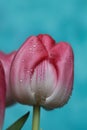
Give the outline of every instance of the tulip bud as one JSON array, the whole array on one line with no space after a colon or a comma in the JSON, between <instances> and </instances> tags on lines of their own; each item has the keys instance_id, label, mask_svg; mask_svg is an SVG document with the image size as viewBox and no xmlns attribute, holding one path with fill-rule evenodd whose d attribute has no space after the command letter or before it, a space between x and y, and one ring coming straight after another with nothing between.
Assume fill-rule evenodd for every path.
<instances>
[{"instance_id":1,"label":"tulip bud","mask_svg":"<svg viewBox=\"0 0 87 130\"><path fill-rule=\"evenodd\" d=\"M10 88L9 77L11 65L13 59L16 53L17 52L13 52L9 54L5 54L2 52L0 52L0 60L3 66L3 67L5 74L6 90L6 106L11 105L14 101Z\"/></svg>"},{"instance_id":2,"label":"tulip bud","mask_svg":"<svg viewBox=\"0 0 87 130\"><path fill-rule=\"evenodd\" d=\"M70 96L72 91L73 81L73 69L74 65L73 60L74 60L73 53L71 46L67 43L63 42L61 42L57 44L56 43L49 35L41 35L37 36L33 36L29 37L18 51L13 61L11 69L11 73L10 78L12 94L16 100L17 101L23 104L34 105L39 105L47 109L54 109L54 108L63 106L68 100Z\"/></svg>"}]
</instances>

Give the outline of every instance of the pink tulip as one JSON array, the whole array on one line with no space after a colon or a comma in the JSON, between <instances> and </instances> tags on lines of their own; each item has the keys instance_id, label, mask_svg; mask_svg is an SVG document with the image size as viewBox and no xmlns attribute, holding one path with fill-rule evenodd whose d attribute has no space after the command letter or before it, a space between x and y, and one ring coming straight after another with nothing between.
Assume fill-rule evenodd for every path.
<instances>
[{"instance_id":1,"label":"pink tulip","mask_svg":"<svg viewBox=\"0 0 87 130\"><path fill-rule=\"evenodd\" d=\"M0 60L2 63L4 70L5 74L6 86L6 106L7 106L13 103L13 99L14 100L11 92L9 80L10 72L11 64L14 57L16 53L16 52L16 51L9 54L5 54L2 52L0 52Z\"/></svg>"},{"instance_id":2,"label":"pink tulip","mask_svg":"<svg viewBox=\"0 0 87 130\"><path fill-rule=\"evenodd\" d=\"M61 42L57 44L56 43L49 35L40 35L38 36L32 36L26 40L24 44L22 46L17 52L12 64L11 68L10 79L11 85L11 89L14 99L19 102L23 104L34 105L38 105L42 106L47 109L54 109L54 108L63 106L68 100L70 96L72 91L73 81L73 69L74 65L73 61L74 59L73 52L71 47L68 43L62 42Z\"/></svg>"},{"instance_id":3,"label":"pink tulip","mask_svg":"<svg viewBox=\"0 0 87 130\"><path fill-rule=\"evenodd\" d=\"M1 130L3 122L5 109L5 106L12 105L10 104L14 103L14 101L11 91L10 87L9 78L10 71L11 63L16 52L14 52L10 54L7 55L2 52L0 52L0 130Z\"/></svg>"}]
</instances>

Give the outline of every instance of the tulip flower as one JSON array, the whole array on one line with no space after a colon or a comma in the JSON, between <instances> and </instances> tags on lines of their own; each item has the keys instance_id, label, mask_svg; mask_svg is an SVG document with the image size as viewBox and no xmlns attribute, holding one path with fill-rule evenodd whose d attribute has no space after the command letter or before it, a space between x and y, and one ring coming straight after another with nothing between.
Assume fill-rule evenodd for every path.
<instances>
[{"instance_id":1,"label":"tulip flower","mask_svg":"<svg viewBox=\"0 0 87 130\"><path fill-rule=\"evenodd\" d=\"M9 80L10 69L11 63L16 52L14 52L10 54L5 54L2 52L0 52L0 130L2 129L2 126L4 117L5 107L10 105L14 103L14 100L11 92Z\"/></svg>"},{"instance_id":2,"label":"tulip flower","mask_svg":"<svg viewBox=\"0 0 87 130\"><path fill-rule=\"evenodd\" d=\"M72 92L73 82L73 71L74 65L73 61L74 59L73 52L71 47L68 43L64 42L61 42L57 44L56 43L49 35L40 35L36 36L32 36L27 39L17 52L15 56L11 66L10 77L11 89L14 99L19 102L23 104L31 105L35 106L34 109L34 114L35 116L35 113L38 113L38 117L34 116L33 119L34 117L34 124L36 123L35 120L37 120L37 124L38 124L39 116L39 107L41 106L47 109L52 109L63 106L65 104L66 104ZM37 125L33 126L33 130L36 128L35 130L37 130L36 126Z\"/></svg>"}]
</instances>

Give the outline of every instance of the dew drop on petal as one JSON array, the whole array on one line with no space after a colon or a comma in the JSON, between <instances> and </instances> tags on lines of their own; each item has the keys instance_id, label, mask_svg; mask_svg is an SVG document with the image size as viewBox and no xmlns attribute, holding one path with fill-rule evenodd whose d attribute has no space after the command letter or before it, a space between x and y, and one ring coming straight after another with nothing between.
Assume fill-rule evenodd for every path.
<instances>
[{"instance_id":1,"label":"dew drop on petal","mask_svg":"<svg viewBox=\"0 0 87 130\"><path fill-rule=\"evenodd\" d=\"M24 80L20 79L20 83L24 82L22 81Z\"/></svg>"},{"instance_id":2,"label":"dew drop on petal","mask_svg":"<svg viewBox=\"0 0 87 130\"><path fill-rule=\"evenodd\" d=\"M32 48L28 49L31 50L32 50Z\"/></svg>"},{"instance_id":3,"label":"dew drop on petal","mask_svg":"<svg viewBox=\"0 0 87 130\"><path fill-rule=\"evenodd\" d=\"M28 71L27 69L27 73L30 73L29 69Z\"/></svg>"},{"instance_id":4,"label":"dew drop on petal","mask_svg":"<svg viewBox=\"0 0 87 130\"><path fill-rule=\"evenodd\" d=\"M35 49L36 45L36 44L34 44L33 46Z\"/></svg>"}]
</instances>

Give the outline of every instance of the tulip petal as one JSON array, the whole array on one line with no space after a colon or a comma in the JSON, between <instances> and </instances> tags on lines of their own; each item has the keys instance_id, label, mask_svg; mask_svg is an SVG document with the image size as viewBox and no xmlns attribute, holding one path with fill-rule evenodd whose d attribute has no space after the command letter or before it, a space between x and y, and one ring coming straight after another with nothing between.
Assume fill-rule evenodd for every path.
<instances>
[{"instance_id":1,"label":"tulip petal","mask_svg":"<svg viewBox=\"0 0 87 130\"><path fill-rule=\"evenodd\" d=\"M2 129L3 122L4 118L5 104L6 93L6 89L5 76L3 67L1 61L0 62L0 130Z\"/></svg>"},{"instance_id":2,"label":"tulip petal","mask_svg":"<svg viewBox=\"0 0 87 130\"><path fill-rule=\"evenodd\" d=\"M16 51L9 54L6 54L2 52L0 52L0 60L2 63L5 73L6 87L6 106L8 106L14 103L14 101L11 90L10 89L9 76L11 65L11 64L16 53Z\"/></svg>"},{"instance_id":3,"label":"tulip petal","mask_svg":"<svg viewBox=\"0 0 87 130\"><path fill-rule=\"evenodd\" d=\"M41 41L42 43L45 47L49 54L50 49L55 45L55 41L56 40L52 39L52 37L47 34L41 34L37 36Z\"/></svg>"},{"instance_id":4,"label":"tulip petal","mask_svg":"<svg viewBox=\"0 0 87 130\"><path fill-rule=\"evenodd\" d=\"M52 94L56 86L57 80L57 75L56 71L55 66L52 65L54 64L50 64L48 60L45 60L39 64L35 69L33 74L31 84L30 83L32 90L33 92L34 90L36 98L34 99L36 99L36 103L40 105L44 106L44 101L45 103L46 98Z\"/></svg>"},{"instance_id":5,"label":"tulip petal","mask_svg":"<svg viewBox=\"0 0 87 130\"><path fill-rule=\"evenodd\" d=\"M14 97L18 100L17 101L21 102L21 101L25 103L25 105L28 101L30 103L28 104L33 104L34 101L35 103L34 95L34 91L33 93L30 86L29 86L30 84L32 75L34 71L34 68L42 61L48 56L47 53L47 52L44 46L39 39L40 38L38 38L34 36L33 36L29 38L28 38L22 46L18 51L13 62L11 70L11 84Z\"/></svg>"},{"instance_id":6,"label":"tulip petal","mask_svg":"<svg viewBox=\"0 0 87 130\"><path fill-rule=\"evenodd\" d=\"M46 99L46 103L45 106L47 106L47 107L52 109L52 108L56 107L60 107L64 105L66 103L67 103L68 100L70 96L72 91L73 81L73 72L74 64L73 62L74 58L72 49L68 43L67 43L62 42L58 44L53 48L51 49L50 54L51 57L49 58L52 58L58 70L58 82L56 88L51 96L50 96Z\"/></svg>"}]
</instances>

